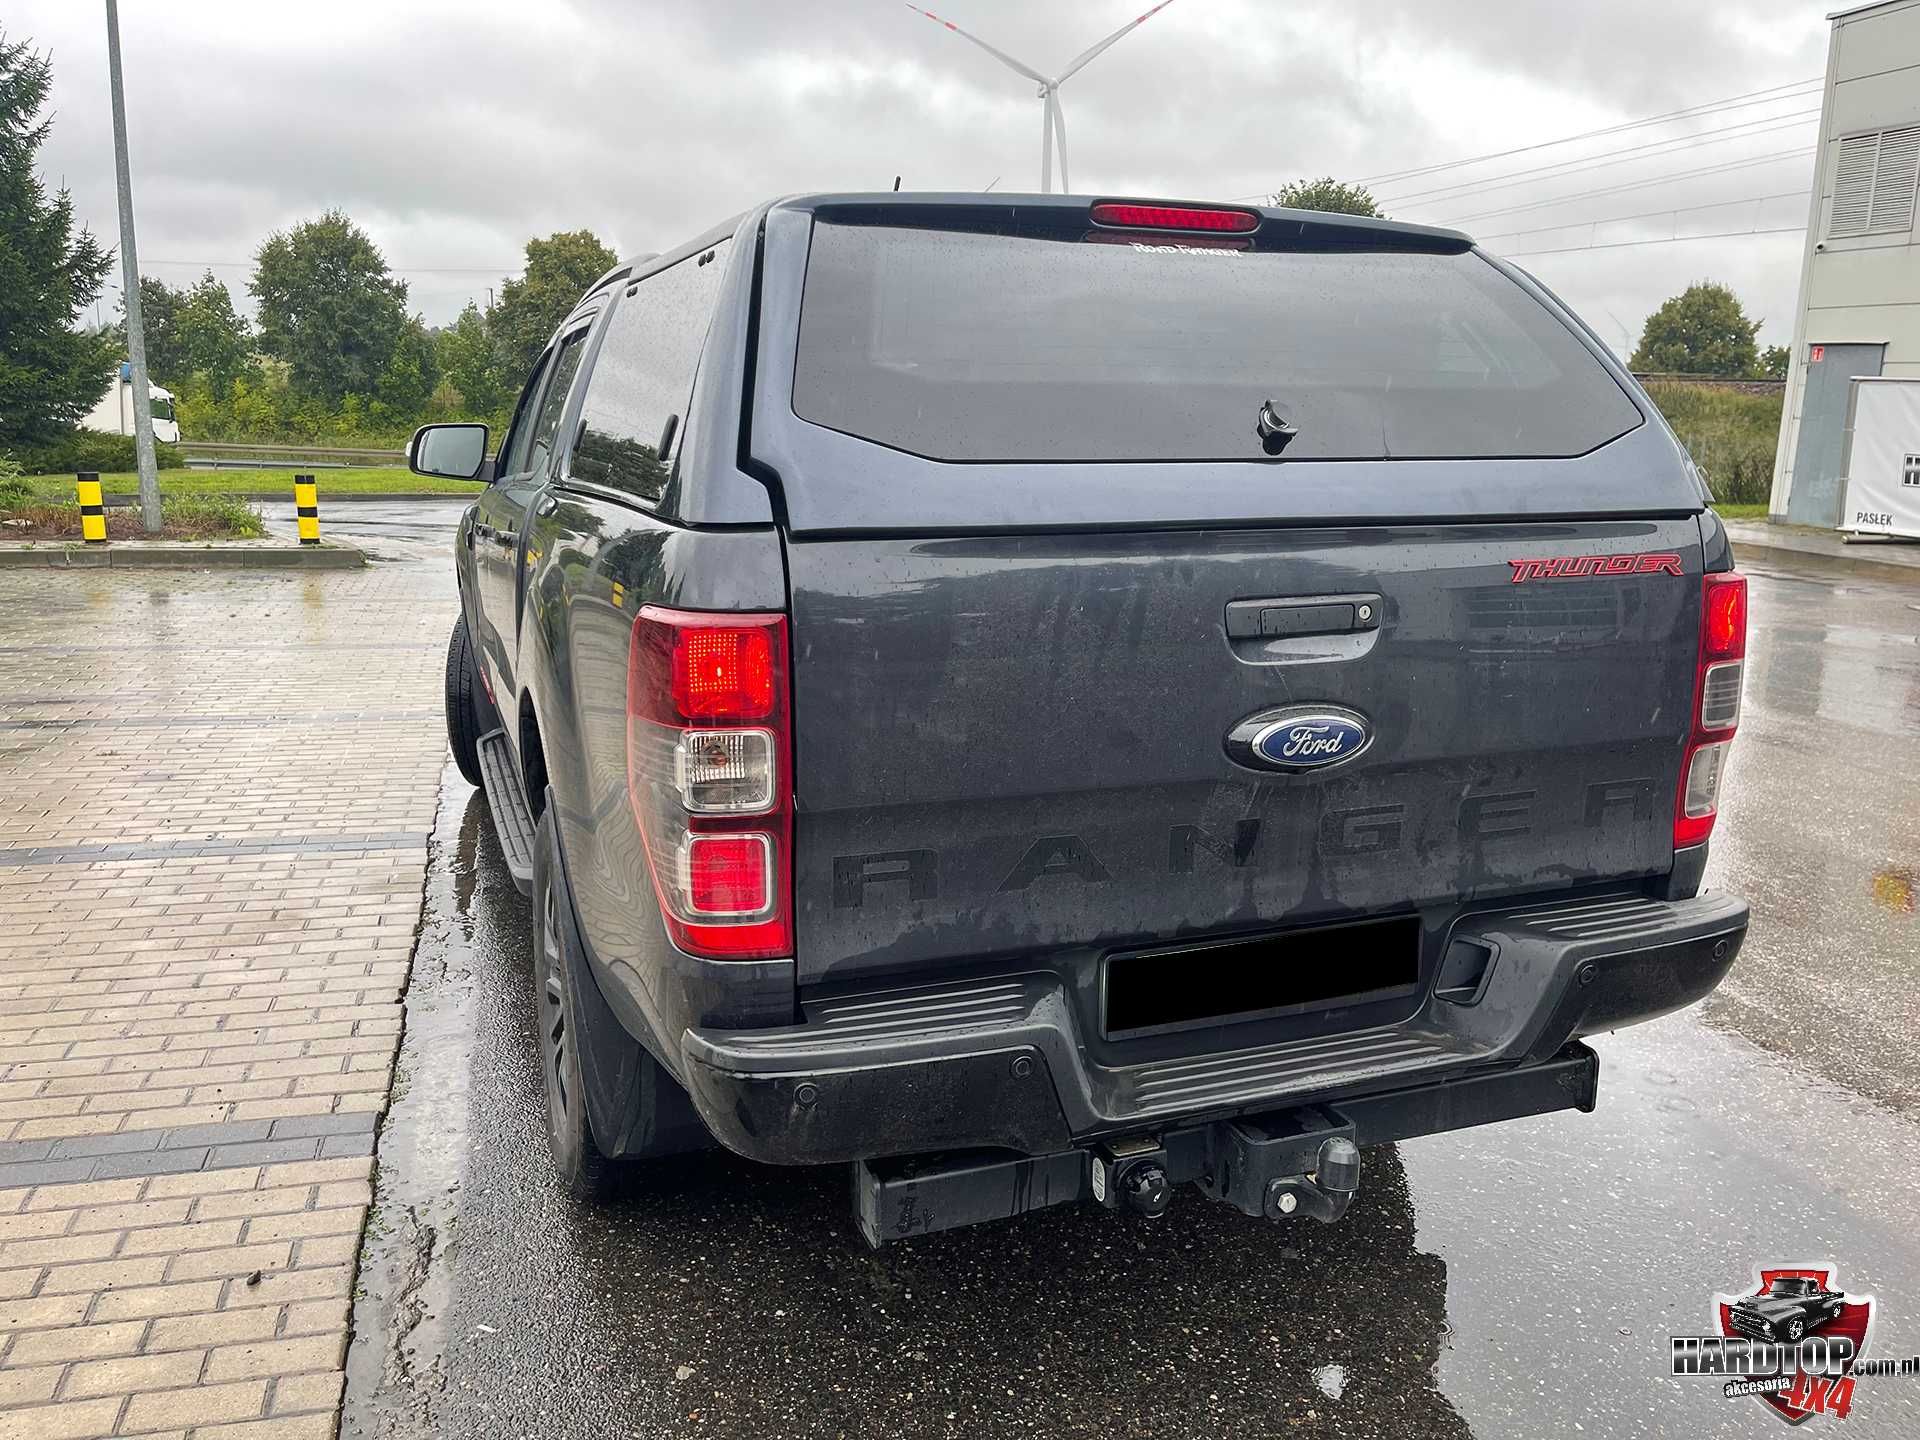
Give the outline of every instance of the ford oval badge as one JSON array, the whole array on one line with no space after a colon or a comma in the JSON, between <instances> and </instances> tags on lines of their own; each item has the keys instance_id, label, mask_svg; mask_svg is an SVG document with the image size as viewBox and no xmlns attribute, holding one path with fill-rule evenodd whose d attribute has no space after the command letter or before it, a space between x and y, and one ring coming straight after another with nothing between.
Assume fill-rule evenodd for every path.
<instances>
[{"instance_id":1,"label":"ford oval badge","mask_svg":"<svg viewBox=\"0 0 1920 1440\"><path fill-rule=\"evenodd\" d=\"M1341 764L1365 752L1374 736L1365 716L1339 707L1309 705L1262 711L1239 722L1226 736L1226 752L1236 763L1253 768L1283 771L1307 771Z\"/></svg>"}]
</instances>

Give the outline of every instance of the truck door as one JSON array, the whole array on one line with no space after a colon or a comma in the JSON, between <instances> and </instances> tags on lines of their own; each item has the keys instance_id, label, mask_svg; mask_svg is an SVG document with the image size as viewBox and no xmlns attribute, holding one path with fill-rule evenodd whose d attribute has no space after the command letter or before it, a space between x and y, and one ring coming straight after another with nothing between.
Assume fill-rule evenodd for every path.
<instances>
[{"instance_id":1,"label":"truck door","mask_svg":"<svg viewBox=\"0 0 1920 1440\"><path fill-rule=\"evenodd\" d=\"M527 560L524 544L525 524L539 491L545 486L560 421L573 380L578 371L589 326L585 323L562 339L543 361L543 369L529 387L521 424L516 424L500 475L479 500L472 529L477 599L481 617L478 651L497 705L506 713L517 694L516 666L519 609Z\"/></svg>"},{"instance_id":2,"label":"truck door","mask_svg":"<svg viewBox=\"0 0 1920 1440\"><path fill-rule=\"evenodd\" d=\"M463 531L469 552L471 584L470 625L478 664L489 692L495 694L500 675L498 627L496 522L503 508L502 494L522 481L552 357L550 350L540 356L522 392L496 461L494 477L473 506L471 523Z\"/></svg>"}]
</instances>

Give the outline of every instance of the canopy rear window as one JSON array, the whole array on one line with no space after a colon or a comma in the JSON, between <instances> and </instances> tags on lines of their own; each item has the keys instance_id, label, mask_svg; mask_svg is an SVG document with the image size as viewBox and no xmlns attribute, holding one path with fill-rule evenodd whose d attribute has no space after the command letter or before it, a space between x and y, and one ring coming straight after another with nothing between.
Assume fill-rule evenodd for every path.
<instances>
[{"instance_id":1,"label":"canopy rear window","mask_svg":"<svg viewBox=\"0 0 1920 1440\"><path fill-rule=\"evenodd\" d=\"M1298 433L1281 450L1285 459L1561 457L1583 454L1641 424L1640 411L1582 342L1551 312L1476 253L1218 247L1155 236L1000 234L817 221L808 258L792 403L800 418L914 454L950 461L1182 461L1264 459L1257 423L1266 403Z\"/></svg>"}]
</instances>

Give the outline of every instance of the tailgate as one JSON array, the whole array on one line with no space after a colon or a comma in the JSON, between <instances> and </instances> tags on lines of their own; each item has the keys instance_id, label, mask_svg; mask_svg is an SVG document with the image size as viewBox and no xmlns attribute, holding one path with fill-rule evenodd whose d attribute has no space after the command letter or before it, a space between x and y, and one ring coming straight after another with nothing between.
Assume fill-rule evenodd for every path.
<instances>
[{"instance_id":1,"label":"tailgate","mask_svg":"<svg viewBox=\"0 0 1920 1440\"><path fill-rule=\"evenodd\" d=\"M931 964L1326 919L1664 872L1670 867L1673 796L1692 697L1701 559L1697 521L1682 518L1216 531L797 540L789 548L794 633L797 957L802 982ZM1227 732L1258 711L1300 705L1348 711L1371 740L1336 766L1286 772L1247 768L1228 757ZM1374 624L1331 630L1302 601L1377 596ZM1261 635L1230 636L1228 605L1253 600L1276 613ZM1676 556L1643 563L1515 567L1517 559Z\"/></svg>"}]
</instances>

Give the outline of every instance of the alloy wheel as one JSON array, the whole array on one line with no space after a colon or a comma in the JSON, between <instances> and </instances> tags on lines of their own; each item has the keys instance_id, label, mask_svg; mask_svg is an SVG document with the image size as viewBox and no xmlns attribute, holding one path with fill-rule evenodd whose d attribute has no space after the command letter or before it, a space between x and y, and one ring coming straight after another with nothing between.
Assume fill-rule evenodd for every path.
<instances>
[{"instance_id":1,"label":"alloy wheel","mask_svg":"<svg viewBox=\"0 0 1920 1440\"><path fill-rule=\"evenodd\" d=\"M543 1030L558 1118L566 1116L570 1109L566 1070L568 1042L565 979L560 944L556 899L550 885L543 895L540 942L544 968L543 987L545 1002Z\"/></svg>"}]
</instances>

